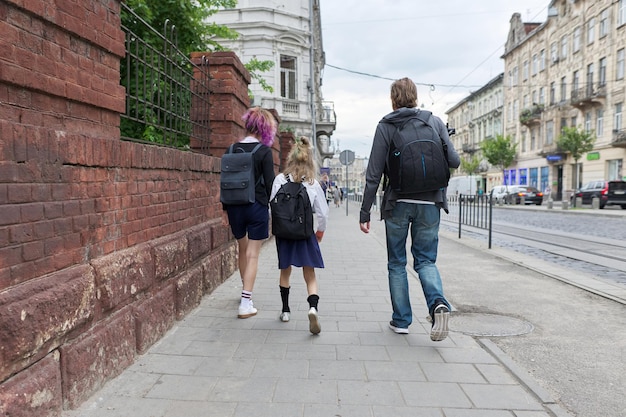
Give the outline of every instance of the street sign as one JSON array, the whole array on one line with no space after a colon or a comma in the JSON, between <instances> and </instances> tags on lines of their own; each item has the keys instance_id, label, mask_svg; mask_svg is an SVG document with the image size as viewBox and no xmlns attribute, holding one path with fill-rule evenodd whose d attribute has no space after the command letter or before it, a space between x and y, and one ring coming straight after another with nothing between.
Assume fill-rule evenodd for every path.
<instances>
[{"instance_id":1,"label":"street sign","mask_svg":"<svg viewBox=\"0 0 626 417\"><path fill-rule=\"evenodd\" d=\"M340 153L340 154L339 158L342 165L349 165L353 163L355 158L355 154L353 151L349 150L345 150Z\"/></svg>"}]
</instances>

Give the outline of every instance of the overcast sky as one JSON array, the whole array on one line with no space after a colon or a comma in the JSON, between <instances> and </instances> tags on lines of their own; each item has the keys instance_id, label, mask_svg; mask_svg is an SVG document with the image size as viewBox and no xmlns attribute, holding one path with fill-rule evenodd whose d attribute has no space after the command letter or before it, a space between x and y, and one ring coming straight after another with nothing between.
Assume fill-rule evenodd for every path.
<instances>
[{"instance_id":1,"label":"overcast sky","mask_svg":"<svg viewBox=\"0 0 626 417\"><path fill-rule=\"evenodd\" d=\"M446 120L445 111L504 71L503 53L512 14L519 11L524 22L545 22L549 0L456 0L320 0L324 51L326 56L322 90L324 100L334 102L338 124L332 138L340 150L353 150L358 157L368 157L377 122L391 110L389 91L392 80L407 76L417 83L419 105Z\"/></svg>"}]
</instances>

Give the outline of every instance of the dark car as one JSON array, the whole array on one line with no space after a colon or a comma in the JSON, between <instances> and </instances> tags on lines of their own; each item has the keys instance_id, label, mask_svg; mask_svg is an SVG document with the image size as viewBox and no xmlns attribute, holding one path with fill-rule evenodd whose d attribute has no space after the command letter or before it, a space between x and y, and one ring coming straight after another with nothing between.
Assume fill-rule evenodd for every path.
<instances>
[{"instance_id":1,"label":"dark car","mask_svg":"<svg viewBox=\"0 0 626 417\"><path fill-rule=\"evenodd\" d=\"M619 205L622 209L626 209L626 181L609 181L608 184L605 205Z\"/></svg>"},{"instance_id":2,"label":"dark car","mask_svg":"<svg viewBox=\"0 0 626 417\"><path fill-rule=\"evenodd\" d=\"M543 193L536 188L531 186L524 186L518 185L509 187L508 193L506 197L506 202L509 204L521 204L523 199L525 205L533 204L537 205L541 205L543 201Z\"/></svg>"},{"instance_id":3,"label":"dark car","mask_svg":"<svg viewBox=\"0 0 626 417\"><path fill-rule=\"evenodd\" d=\"M592 181L585 184L572 195L572 203L574 203L574 198L582 198L582 204L592 204L593 199L596 198L599 200L599 208L602 209L605 207L607 201L608 185L608 181L602 180L595 180L597 181Z\"/></svg>"}]
</instances>

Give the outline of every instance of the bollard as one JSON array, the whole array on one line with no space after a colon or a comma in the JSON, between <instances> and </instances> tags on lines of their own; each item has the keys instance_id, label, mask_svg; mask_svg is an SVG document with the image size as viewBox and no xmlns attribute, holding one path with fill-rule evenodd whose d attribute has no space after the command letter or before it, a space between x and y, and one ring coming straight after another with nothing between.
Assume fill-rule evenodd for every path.
<instances>
[{"instance_id":1,"label":"bollard","mask_svg":"<svg viewBox=\"0 0 626 417\"><path fill-rule=\"evenodd\" d=\"M561 204L562 204L562 208L563 210L567 210L569 207L569 203L568 201L564 199Z\"/></svg>"},{"instance_id":2,"label":"bollard","mask_svg":"<svg viewBox=\"0 0 626 417\"><path fill-rule=\"evenodd\" d=\"M600 205L600 201L599 198L594 196L593 198L592 196L592 209L599 209Z\"/></svg>"},{"instance_id":3,"label":"bollard","mask_svg":"<svg viewBox=\"0 0 626 417\"><path fill-rule=\"evenodd\" d=\"M553 209L553 201L552 199L548 199L547 205L547 209Z\"/></svg>"},{"instance_id":4,"label":"bollard","mask_svg":"<svg viewBox=\"0 0 626 417\"><path fill-rule=\"evenodd\" d=\"M520 205L525 206L525 197L521 196L523 197L520 197Z\"/></svg>"},{"instance_id":5,"label":"bollard","mask_svg":"<svg viewBox=\"0 0 626 417\"><path fill-rule=\"evenodd\" d=\"M582 201L582 197L576 197L575 206L577 208L581 208L583 204Z\"/></svg>"}]
</instances>

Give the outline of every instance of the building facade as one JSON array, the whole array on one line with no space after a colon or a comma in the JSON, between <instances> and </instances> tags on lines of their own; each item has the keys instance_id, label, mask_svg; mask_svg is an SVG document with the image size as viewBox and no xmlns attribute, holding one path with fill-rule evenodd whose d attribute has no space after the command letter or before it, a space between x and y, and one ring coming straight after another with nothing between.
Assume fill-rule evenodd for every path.
<instances>
[{"instance_id":1,"label":"building facade","mask_svg":"<svg viewBox=\"0 0 626 417\"><path fill-rule=\"evenodd\" d=\"M240 0L235 9L224 9L212 16L212 22L226 26L238 32L240 36L236 40L216 39L221 45L235 52L244 63L254 59L274 62L274 67L270 70L259 74L274 91L265 91L259 83L253 81L250 87L253 105L276 109L282 120L280 128L291 131L297 136L313 137L319 159L320 167L325 158L332 157L334 152L331 139L336 123L333 103L323 99L321 88L323 68L325 64L323 49L319 0L301 0L285 2L278 6L273 7L264 0Z\"/></svg>"},{"instance_id":2,"label":"building facade","mask_svg":"<svg viewBox=\"0 0 626 417\"><path fill-rule=\"evenodd\" d=\"M626 158L626 133L623 122L623 112L626 89L624 77L626 41L626 0L552 0L549 5L547 21L540 23L523 23L519 14L513 14L503 57L505 69L504 90L504 133L517 142L517 162L505 173L505 183L531 185L552 192L552 197L557 200L568 197L572 190L589 181L624 179L623 163ZM597 136L594 149L578 161L578 168L572 157L558 149L556 143L562 128L567 126L582 129ZM576 185L576 169L581 173Z\"/></svg>"},{"instance_id":3,"label":"building facade","mask_svg":"<svg viewBox=\"0 0 626 417\"><path fill-rule=\"evenodd\" d=\"M503 174L499 169L489 166L488 162L481 155L480 146L481 142L503 134L503 72L478 90L462 100L446 112L449 127L455 128L455 134L451 136L452 142L462 158L468 161L477 157L480 161L478 173L472 173L482 175L483 190L490 190L493 186L502 184ZM455 176L468 174L460 171L460 169L455 172Z\"/></svg>"}]
</instances>

